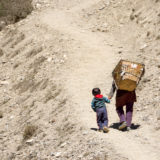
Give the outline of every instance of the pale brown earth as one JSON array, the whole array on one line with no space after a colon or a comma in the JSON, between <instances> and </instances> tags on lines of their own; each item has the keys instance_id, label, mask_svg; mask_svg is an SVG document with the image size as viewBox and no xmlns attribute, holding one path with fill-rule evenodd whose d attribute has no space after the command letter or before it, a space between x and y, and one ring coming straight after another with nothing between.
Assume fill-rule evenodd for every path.
<instances>
[{"instance_id":1,"label":"pale brown earth","mask_svg":"<svg viewBox=\"0 0 160 160\"><path fill-rule=\"evenodd\" d=\"M132 160L158 160L160 156L160 83L160 1L158 0L97 0L44 0L33 0L33 5L35 9L27 18L15 24L8 26L0 32L0 113L2 118L0 120L0 159L5 160L57 160ZM122 132L112 127L115 123L119 122L118 117L115 111L115 104L114 97L111 103L107 107L109 118L110 132L106 134L92 130L97 127L95 114L90 107L90 103L92 99L91 91L93 87L100 87L104 95L107 96L111 87L112 79L111 73L117 63L121 58L139 62L145 64L146 72L137 89L137 102L134 106L134 112L133 121L135 128L128 132ZM23 138L24 130L27 125L33 125L37 128L33 136L28 139Z\"/></svg>"}]
</instances>

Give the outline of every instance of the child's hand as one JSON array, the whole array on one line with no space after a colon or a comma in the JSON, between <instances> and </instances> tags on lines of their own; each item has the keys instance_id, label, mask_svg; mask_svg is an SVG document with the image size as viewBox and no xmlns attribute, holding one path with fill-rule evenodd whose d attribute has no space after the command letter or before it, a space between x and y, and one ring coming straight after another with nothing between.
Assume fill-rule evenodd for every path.
<instances>
[{"instance_id":1,"label":"child's hand","mask_svg":"<svg viewBox=\"0 0 160 160\"><path fill-rule=\"evenodd\" d=\"M108 99L111 100L111 97L109 95Z\"/></svg>"}]
</instances>

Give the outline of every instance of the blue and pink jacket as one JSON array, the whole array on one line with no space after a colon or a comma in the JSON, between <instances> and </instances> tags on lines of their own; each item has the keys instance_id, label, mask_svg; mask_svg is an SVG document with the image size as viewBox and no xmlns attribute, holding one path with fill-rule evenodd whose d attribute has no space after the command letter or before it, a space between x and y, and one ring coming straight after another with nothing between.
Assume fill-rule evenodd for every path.
<instances>
[{"instance_id":1,"label":"blue and pink jacket","mask_svg":"<svg viewBox=\"0 0 160 160\"><path fill-rule=\"evenodd\" d=\"M105 103L110 103L110 100L107 98L102 96L104 95L96 95L93 99L91 103L92 110L93 109L96 113L96 109L99 108L106 107Z\"/></svg>"}]
</instances>

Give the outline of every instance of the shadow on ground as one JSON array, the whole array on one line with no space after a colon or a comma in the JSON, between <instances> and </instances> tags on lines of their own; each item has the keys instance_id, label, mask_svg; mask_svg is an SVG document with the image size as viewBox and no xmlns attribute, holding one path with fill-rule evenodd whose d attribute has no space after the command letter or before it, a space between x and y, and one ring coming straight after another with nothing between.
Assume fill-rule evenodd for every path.
<instances>
[{"instance_id":1,"label":"shadow on ground","mask_svg":"<svg viewBox=\"0 0 160 160\"><path fill-rule=\"evenodd\" d=\"M89 128L94 131L98 131L98 128Z\"/></svg>"},{"instance_id":2,"label":"shadow on ground","mask_svg":"<svg viewBox=\"0 0 160 160\"><path fill-rule=\"evenodd\" d=\"M118 129L120 124L118 123L114 123L108 127L111 128L119 130L120 129ZM135 123L131 124L131 130L135 130L139 128L141 126L138 124L133 124ZM94 131L98 131L98 128L89 128ZM126 128L121 131L127 131Z\"/></svg>"},{"instance_id":3,"label":"shadow on ground","mask_svg":"<svg viewBox=\"0 0 160 160\"><path fill-rule=\"evenodd\" d=\"M120 123L114 123L108 127L111 128L119 130L118 128L119 128ZM133 124L135 123L131 124L131 130L135 130L139 128L141 126L138 124ZM125 129L121 131L126 131L126 129Z\"/></svg>"}]
</instances>

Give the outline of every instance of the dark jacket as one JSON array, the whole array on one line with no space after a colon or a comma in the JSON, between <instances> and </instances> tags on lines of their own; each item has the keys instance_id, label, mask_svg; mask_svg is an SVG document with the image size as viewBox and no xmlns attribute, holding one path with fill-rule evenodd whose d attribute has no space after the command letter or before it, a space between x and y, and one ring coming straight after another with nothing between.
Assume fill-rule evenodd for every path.
<instances>
[{"instance_id":1,"label":"dark jacket","mask_svg":"<svg viewBox=\"0 0 160 160\"><path fill-rule=\"evenodd\" d=\"M117 90L117 92L116 95L116 107L120 107L126 105L128 103L132 103L136 102L136 95L135 90L133 91L120 90L118 89L119 90L116 89L116 87L115 83L113 81L111 89L109 96L110 97L112 98L114 94L114 93L116 90Z\"/></svg>"},{"instance_id":2,"label":"dark jacket","mask_svg":"<svg viewBox=\"0 0 160 160\"><path fill-rule=\"evenodd\" d=\"M101 95L96 95L93 99L91 105L92 108L96 113L96 109L99 108L106 107L105 103L110 103L110 100L105 97L104 97Z\"/></svg>"}]
</instances>

